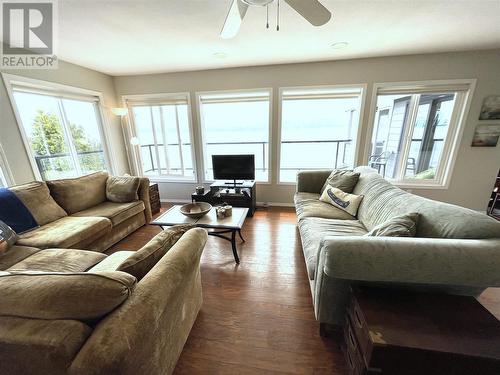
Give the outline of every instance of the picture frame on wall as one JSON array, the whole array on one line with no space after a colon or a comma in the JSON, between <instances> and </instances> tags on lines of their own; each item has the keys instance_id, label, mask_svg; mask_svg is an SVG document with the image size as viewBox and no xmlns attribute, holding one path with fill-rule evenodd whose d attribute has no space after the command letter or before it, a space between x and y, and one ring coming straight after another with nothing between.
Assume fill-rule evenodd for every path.
<instances>
[{"instance_id":1,"label":"picture frame on wall","mask_svg":"<svg viewBox=\"0 0 500 375\"><path fill-rule=\"evenodd\" d=\"M500 123L495 124L477 124L471 146L474 147L496 147L498 143L500 136Z\"/></svg>"},{"instance_id":2,"label":"picture frame on wall","mask_svg":"<svg viewBox=\"0 0 500 375\"><path fill-rule=\"evenodd\" d=\"M500 120L500 95L496 96L488 96L484 99L480 113L479 120Z\"/></svg>"}]
</instances>

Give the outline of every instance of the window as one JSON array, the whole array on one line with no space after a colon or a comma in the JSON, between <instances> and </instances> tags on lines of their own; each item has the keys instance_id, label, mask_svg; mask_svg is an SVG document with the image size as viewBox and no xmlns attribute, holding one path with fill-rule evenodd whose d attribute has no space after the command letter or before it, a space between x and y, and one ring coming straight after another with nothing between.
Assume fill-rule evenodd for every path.
<instances>
[{"instance_id":1,"label":"window","mask_svg":"<svg viewBox=\"0 0 500 375\"><path fill-rule=\"evenodd\" d=\"M97 105L98 99L94 97L85 97L77 98L26 88L13 86L13 96L28 145L39 173L43 180L59 179L80 176L94 172L108 169L101 134L101 116Z\"/></svg>"},{"instance_id":2,"label":"window","mask_svg":"<svg viewBox=\"0 0 500 375\"><path fill-rule=\"evenodd\" d=\"M137 164L142 170L142 175L154 178L176 180L195 180L195 173L190 128L189 106L187 94L172 96L164 96L160 98L127 99L127 104L131 109L133 130L138 139L138 147L140 151L136 156L140 159Z\"/></svg>"},{"instance_id":3,"label":"window","mask_svg":"<svg viewBox=\"0 0 500 375\"><path fill-rule=\"evenodd\" d=\"M269 182L270 97L271 90L261 90L257 91L246 91L242 92L199 94L200 114L204 152L205 179L209 181L213 180L212 155L230 155L253 154L255 158L256 181Z\"/></svg>"},{"instance_id":4,"label":"window","mask_svg":"<svg viewBox=\"0 0 500 375\"><path fill-rule=\"evenodd\" d=\"M458 129L464 110L466 100L469 94L470 84L447 85L437 85L401 87L384 86L377 89L376 105L370 153L368 163L372 167L376 169L387 178L402 183L443 185L448 166L452 160L450 151L454 148L457 142Z\"/></svg>"},{"instance_id":5,"label":"window","mask_svg":"<svg viewBox=\"0 0 500 375\"><path fill-rule=\"evenodd\" d=\"M354 162L356 141L359 124L362 88L357 87L333 88L305 88L283 89L281 95L281 134L279 182L296 182L297 171L314 169L353 168Z\"/></svg>"}]
</instances>

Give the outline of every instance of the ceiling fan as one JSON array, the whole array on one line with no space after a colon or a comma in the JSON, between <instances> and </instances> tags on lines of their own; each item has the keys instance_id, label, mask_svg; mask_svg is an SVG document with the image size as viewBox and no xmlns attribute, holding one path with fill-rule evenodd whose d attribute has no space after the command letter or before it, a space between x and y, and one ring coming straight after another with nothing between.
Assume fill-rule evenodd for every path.
<instances>
[{"instance_id":1,"label":"ceiling fan","mask_svg":"<svg viewBox=\"0 0 500 375\"><path fill-rule=\"evenodd\" d=\"M279 18L279 0L233 0L220 35L223 39L228 39L233 37L237 34L243 19L247 11L250 6L267 6L274 2L277 2L278 12L278 20ZM283 0L292 8L310 23L315 26L320 26L325 24L331 19L331 12L326 8L317 0ZM279 31L279 23L277 28Z\"/></svg>"}]
</instances>

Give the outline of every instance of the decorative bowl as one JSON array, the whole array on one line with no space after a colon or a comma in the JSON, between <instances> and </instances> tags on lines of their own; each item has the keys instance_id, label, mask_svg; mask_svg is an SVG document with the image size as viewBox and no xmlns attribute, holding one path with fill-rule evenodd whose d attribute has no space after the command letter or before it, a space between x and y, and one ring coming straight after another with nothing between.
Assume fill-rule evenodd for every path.
<instances>
[{"instance_id":1,"label":"decorative bowl","mask_svg":"<svg viewBox=\"0 0 500 375\"><path fill-rule=\"evenodd\" d=\"M198 202L196 203L192 203L186 204L180 207L180 212L184 215L190 218L197 219L201 218L205 215L212 209L212 205L208 203L204 202Z\"/></svg>"}]
</instances>

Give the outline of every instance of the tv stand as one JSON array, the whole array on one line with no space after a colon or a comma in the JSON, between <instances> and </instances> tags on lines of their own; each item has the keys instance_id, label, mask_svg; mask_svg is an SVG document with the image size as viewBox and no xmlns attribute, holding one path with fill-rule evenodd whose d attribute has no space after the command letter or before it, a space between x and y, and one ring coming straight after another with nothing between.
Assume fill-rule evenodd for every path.
<instances>
[{"instance_id":1,"label":"tv stand","mask_svg":"<svg viewBox=\"0 0 500 375\"><path fill-rule=\"evenodd\" d=\"M193 202L207 202L214 206L226 203L235 207L244 207L249 208L247 216L252 217L256 209L256 185L255 181L230 182L226 181L216 181L210 185L210 190L202 194L193 193L191 196Z\"/></svg>"},{"instance_id":2,"label":"tv stand","mask_svg":"<svg viewBox=\"0 0 500 375\"><path fill-rule=\"evenodd\" d=\"M244 181L240 182L237 182L237 180L233 180L233 182L224 182L225 185L233 185L235 187L238 185L244 185L245 183Z\"/></svg>"}]
</instances>

